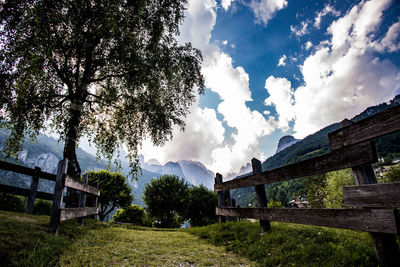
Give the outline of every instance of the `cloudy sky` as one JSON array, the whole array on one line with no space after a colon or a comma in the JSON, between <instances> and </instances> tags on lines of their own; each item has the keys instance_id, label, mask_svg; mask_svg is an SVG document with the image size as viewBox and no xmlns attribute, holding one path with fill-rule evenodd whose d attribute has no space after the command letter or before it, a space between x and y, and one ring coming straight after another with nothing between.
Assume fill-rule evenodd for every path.
<instances>
[{"instance_id":1,"label":"cloudy sky","mask_svg":"<svg viewBox=\"0 0 400 267\"><path fill-rule=\"evenodd\" d=\"M186 131L174 130L174 138L162 147L153 147L149 142L145 142L141 151L146 160L155 159L161 163L183 159L200 161L210 170L224 174L237 171L254 157L263 160L274 154L279 139L284 135L292 135L298 138L303 138L325 126L354 116L369 106L388 101L400 92L400 0L349 1L345 0L330 1L294 0L189 0L185 20L181 28L180 42L190 42L204 53L203 71L206 81L206 91L191 108L191 112L186 119Z\"/></svg>"}]
</instances>

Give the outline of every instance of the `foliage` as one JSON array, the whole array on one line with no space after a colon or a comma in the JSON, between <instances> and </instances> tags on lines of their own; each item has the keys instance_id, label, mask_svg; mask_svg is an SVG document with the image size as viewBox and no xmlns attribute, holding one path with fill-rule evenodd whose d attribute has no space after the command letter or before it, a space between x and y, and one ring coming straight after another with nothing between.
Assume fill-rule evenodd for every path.
<instances>
[{"instance_id":1,"label":"foliage","mask_svg":"<svg viewBox=\"0 0 400 267\"><path fill-rule=\"evenodd\" d=\"M188 185L186 181L174 175L165 175L151 181L151 183L147 184L144 191L143 197L149 216L153 217L157 222L156 226L164 228L173 228L180 227L185 218L185 209L188 196Z\"/></svg>"},{"instance_id":2,"label":"foliage","mask_svg":"<svg viewBox=\"0 0 400 267\"><path fill-rule=\"evenodd\" d=\"M119 222L130 223L138 225L144 225L145 219L146 214L145 213L144 208L141 207L137 205L131 205L123 209L118 209L116 214L113 217L112 223L113 222Z\"/></svg>"},{"instance_id":3,"label":"foliage","mask_svg":"<svg viewBox=\"0 0 400 267\"><path fill-rule=\"evenodd\" d=\"M51 214L52 202L53 201L38 199L36 199L34 205L33 210L33 214L38 215L49 215Z\"/></svg>"},{"instance_id":4,"label":"foliage","mask_svg":"<svg viewBox=\"0 0 400 267\"><path fill-rule=\"evenodd\" d=\"M192 226L202 226L214 223L217 221L217 217L215 213L215 208L218 204L217 195L216 193L208 189L205 186L202 185L189 188L188 193L188 197L185 214L189 221Z\"/></svg>"},{"instance_id":5,"label":"foliage","mask_svg":"<svg viewBox=\"0 0 400 267\"><path fill-rule=\"evenodd\" d=\"M326 195L325 196L326 193L324 189L326 185L326 175L324 174L319 174L321 175L316 175L305 178L304 183L304 185L306 189L306 196L307 200L309 203L309 207L314 208L321 208L325 207L325 203L324 202Z\"/></svg>"},{"instance_id":6,"label":"foliage","mask_svg":"<svg viewBox=\"0 0 400 267\"><path fill-rule=\"evenodd\" d=\"M100 206L98 217L102 222L110 212L116 208L123 208L127 207L131 204L133 200L133 196L131 194L131 188L127 182L127 178L123 176L120 172L116 172L112 173L107 170L100 170L96 171L89 171L87 172L89 179L89 184L95 186L99 183L100 195L98 202Z\"/></svg>"},{"instance_id":7,"label":"foliage","mask_svg":"<svg viewBox=\"0 0 400 267\"><path fill-rule=\"evenodd\" d=\"M91 229L98 229L103 227L94 220L85 219L83 226L79 225L76 220L70 220L61 222L59 235L50 234L49 223L50 218L48 216L28 215L20 213L0 211L0 257L2 266L54 266L59 265L59 258L62 253L69 253L69 249L72 244L76 242L80 243L80 239Z\"/></svg>"},{"instance_id":8,"label":"foliage","mask_svg":"<svg viewBox=\"0 0 400 267\"><path fill-rule=\"evenodd\" d=\"M239 222L231 222L200 227L185 229L185 231L200 237L215 245L219 246L224 245L226 249L256 262L261 266L377 266L377 263L371 239L368 233L355 231L302 225L273 222L271 224L271 229L265 234L261 236L260 231L259 224L246 221Z\"/></svg>"},{"instance_id":9,"label":"foliage","mask_svg":"<svg viewBox=\"0 0 400 267\"><path fill-rule=\"evenodd\" d=\"M24 207L24 202L23 202L21 197L14 195L1 192L0 193L0 209L3 210L20 212L24 212L25 208Z\"/></svg>"},{"instance_id":10,"label":"foliage","mask_svg":"<svg viewBox=\"0 0 400 267\"><path fill-rule=\"evenodd\" d=\"M354 185L354 180L353 175L350 169L342 170L326 173L326 185L324 189L325 198L324 199L324 203L325 207L330 208L343 208L344 204L343 189L342 191L343 186Z\"/></svg>"},{"instance_id":11,"label":"foliage","mask_svg":"<svg viewBox=\"0 0 400 267\"><path fill-rule=\"evenodd\" d=\"M267 207L270 208L280 207L284 207L281 202L277 201L276 200L272 198L268 203Z\"/></svg>"},{"instance_id":12,"label":"foliage","mask_svg":"<svg viewBox=\"0 0 400 267\"><path fill-rule=\"evenodd\" d=\"M184 126L183 118L196 98L196 88L201 94L204 90L204 81L201 71L201 53L189 43L181 45L176 39L179 34L179 26L183 19L185 1L176 0L164 1L153 0L131 1L118 0L112 1L28 1L3 1L0 12L0 44L2 52L0 56L0 115L1 126L10 129L11 133L6 142L5 156L15 156L25 136L35 138L41 130L49 127L59 134L64 142L63 158L69 158L68 173L77 178L81 172L76 157L76 148L80 137L85 134L94 142L100 154L110 160L117 149L124 143L128 149L133 173L138 172L137 150L144 138L150 137L155 144L160 144L171 137L173 124Z\"/></svg>"},{"instance_id":13,"label":"foliage","mask_svg":"<svg viewBox=\"0 0 400 267\"><path fill-rule=\"evenodd\" d=\"M400 182L400 165L396 166L394 166L390 168L389 172L386 173L384 180L384 182L388 183L391 182Z\"/></svg>"}]
</instances>

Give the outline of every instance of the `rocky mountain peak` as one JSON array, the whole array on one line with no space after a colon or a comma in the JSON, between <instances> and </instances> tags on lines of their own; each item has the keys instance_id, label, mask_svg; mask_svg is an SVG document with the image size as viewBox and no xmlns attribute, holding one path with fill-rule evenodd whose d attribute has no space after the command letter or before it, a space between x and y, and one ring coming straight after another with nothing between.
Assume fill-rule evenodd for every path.
<instances>
[{"instance_id":1,"label":"rocky mountain peak","mask_svg":"<svg viewBox=\"0 0 400 267\"><path fill-rule=\"evenodd\" d=\"M281 137L278 143L276 154L301 140L298 139L295 139L294 137L290 135L286 135L286 136Z\"/></svg>"}]
</instances>

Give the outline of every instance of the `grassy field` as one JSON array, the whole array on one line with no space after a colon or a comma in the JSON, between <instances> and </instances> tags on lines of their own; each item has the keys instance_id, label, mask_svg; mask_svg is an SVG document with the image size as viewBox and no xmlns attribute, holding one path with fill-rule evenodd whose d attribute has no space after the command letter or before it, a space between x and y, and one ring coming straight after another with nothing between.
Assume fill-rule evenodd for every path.
<instances>
[{"instance_id":1,"label":"grassy field","mask_svg":"<svg viewBox=\"0 0 400 267\"><path fill-rule=\"evenodd\" d=\"M60 235L51 235L48 228L49 216L39 216L25 215L20 213L0 211L0 252L1 266L50 266L54 265L65 266L252 266L256 264L245 258L226 251L222 246L215 246L189 233L178 230L163 230L140 227L121 226L98 223L92 220L85 220L85 227L79 227L74 219L63 223L60 228Z\"/></svg>"},{"instance_id":2,"label":"grassy field","mask_svg":"<svg viewBox=\"0 0 400 267\"><path fill-rule=\"evenodd\" d=\"M236 254L244 256L262 266L377 266L377 263L371 239L368 233L348 230L337 229L275 222L271 223L271 229L261 237L259 233L259 223L243 222L229 223L197 228L192 228L185 231L202 238L215 245L225 247Z\"/></svg>"}]
</instances>

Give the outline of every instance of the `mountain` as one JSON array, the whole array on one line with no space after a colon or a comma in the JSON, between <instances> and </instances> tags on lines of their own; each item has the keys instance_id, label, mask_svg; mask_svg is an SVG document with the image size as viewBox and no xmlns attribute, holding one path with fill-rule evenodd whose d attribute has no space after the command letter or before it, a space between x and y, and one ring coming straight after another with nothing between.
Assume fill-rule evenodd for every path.
<instances>
[{"instance_id":1,"label":"mountain","mask_svg":"<svg viewBox=\"0 0 400 267\"><path fill-rule=\"evenodd\" d=\"M208 188L213 190L214 182L214 173L209 170L201 163L196 161L182 160L180 161L178 161L178 162L187 181L194 185L198 186L198 185L202 184Z\"/></svg>"},{"instance_id":2,"label":"mountain","mask_svg":"<svg viewBox=\"0 0 400 267\"><path fill-rule=\"evenodd\" d=\"M300 141L299 139L295 139L293 136L287 135L282 137L281 137L278 143L277 148L277 152L276 150L275 154L280 152L281 151L298 142L299 141Z\"/></svg>"}]
</instances>

